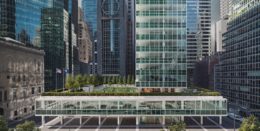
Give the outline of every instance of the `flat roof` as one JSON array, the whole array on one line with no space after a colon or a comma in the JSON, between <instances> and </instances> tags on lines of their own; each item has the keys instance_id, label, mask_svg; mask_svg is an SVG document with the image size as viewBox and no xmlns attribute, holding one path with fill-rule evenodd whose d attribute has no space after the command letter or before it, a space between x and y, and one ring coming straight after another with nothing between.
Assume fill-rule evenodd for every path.
<instances>
[{"instance_id":1,"label":"flat roof","mask_svg":"<svg viewBox=\"0 0 260 131\"><path fill-rule=\"evenodd\" d=\"M107 101L115 101L120 100L125 101L123 100L132 101L130 100L137 101L191 101L200 100L204 101L223 100L227 100L227 99L221 96L40 96L36 98L36 100L41 101L80 101L85 101L83 100L91 101L98 101L102 100Z\"/></svg>"}]
</instances>

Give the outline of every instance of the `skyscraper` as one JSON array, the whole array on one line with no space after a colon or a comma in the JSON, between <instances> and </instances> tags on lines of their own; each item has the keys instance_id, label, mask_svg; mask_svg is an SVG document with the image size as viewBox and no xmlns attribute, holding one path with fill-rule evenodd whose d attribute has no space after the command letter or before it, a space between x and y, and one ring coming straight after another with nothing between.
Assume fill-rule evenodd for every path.
<instances>
[{"instance_id":1,"label":"skyscraper","mask_svg":"<svg viewBox=\"0 0 260 131\"><path fill-rule=\"evenodd\" d=\"M98 55L97 38L97 34L96 36L97 30L97 0L83 0L82 3L82 7L84 15L84 19L86 23L87 23L91 38L92 42L92 60L90 64L90 73L93 74L97 74L98 70Z\"/></svg>"},{"instance_id":2,"label":"skyscraper","mask_svg":"<svg viewBox=\"0 0 260 131\"><path fill-rule=\"evenodd\" d=\"M251 0L243 1L238 0L232 1L231 8L231 13L230 18L227 25L227 31L224 35L223 43L223 47L225 50L221 56L220 63L216 66L215 73L215 88L222 93L223 96L227 98L230 103L229 107L230 111L234 111L239 113L244 116L250 114L254 114L259 116L260 103L260 81L259 83L260 75L260 57L259 53L260 49L260 30L259 32L260 22L259 24L260 18L259 14L260 12L260 2L256 0Z\"/></svg>"},{"instance_id":3,"label":"skyscraper","mask_svg":"<svg viewBox=\"0 0 260 131\"><path fill-rule=\"evenodd\" d=\"M220 0L220 18L223 19L228 16L230 9L231 6L230 5L232 0Z\"/></svg>"},{"instance_id":4,"label":"skyscraper","mask_svg":"<svg viewBox=\"0 0 260 131\"><path fill-rule=\"evenodd\" d=\"M79 56L80 62L82 62L86 64L89 64L91 62L92 54L92 43L91 36L88 25L86 23L84 20L84 14L82 9L80 7L78 11L79 13L78 21L79 33L78 39L79 51Z\"/></svg>"},{"instance_id":5,"label":"skyscraper","mask_svg":"<svg viewBox=\"0 0 260 131\"><path fill-rule=\"evenodd\" d=\"M211 44L210 45L211 29L211 0L187 0L187 53L188 73L188 80L189 84L191 84L194 66L197 61L210 54L210 50Z\"/></svg>"},{"instance_id":6,"label":"skyscraper","mask_svg":"<svg viewBox=\"0 0 260 131\"><path fill-rule=\"evenodd\" d=\"M5 37L9 37L17 40L24 43L28 46L39 46L41 45L40 41L41 19L41 10L44 8L49 8L53 7L58 8L64 8L64 1L62 0L43 0L39 1L31 0L27 0L26 2L22 0L0 0L0 36Z\"/></svg>"},{"instance_id":7,"label":"skyscraper","mask_svg":"<svg viewBox=\"0 0 260 131\"><path fill-rule=\"evenodd\" d=\"M186 36L187 32L186 27L187 18L186 9L186 0L163 0L159 1L151 0L137 0L136 3L136 86L139 88L154 88L158 89L159 88L167 90L169 88L173 89L170 91L176 91L184 89L187 87L187 65L186 61L187 55L187 43Z\"/></svg>"},{"instance_id":8,"label":"skyscraper","mask_svg":"<svg viewBox=\"0 0 260 131\"><path fill-rule=\"evenodd\" d=\"M118 75L125 76L126 74L126 53L127 31L127 13L126 4L127 6L126 0L99 0L98 3L98 18L97 16L98 24L97 32L99 35L97 36L98 54L98 73L104 75Z\"/></svg>"},{"instance_id":9,"label":"skyscraper","mask_svg":"<svg viewBox=\"0 0 260 131\"><path fill-rule=\"evenodd\" d=\"M127 50L126 59L126 75L129 75L134 76L135 74L135 0L128 0L127 7L127 47L126 52Z\"/></svg>"},{"instance_id":10,"label":"skyscraper","mask_svg":"<svg viewBox=\"0 0 260 131\"><path fill-rule=\"evenodd\" d=\"M59 69L61 70L70 68L69 67L69 50L68 33L69 19L68 12L65 10L61 8L44 8L46 9L42 9L41 24L41 42L43 43L42 48L44 49L45 53L45 86L46 90L55 89L55 87L61 88L64 86L63 83L63 79L65 79L62 74L57 74L56 70Z\"/></svg>"},{"instance_id":11,"label":"skyscraper","mask_svg":"<svg viewBox=\"0 0 260 131\"><path fill-rule=\"evenodd\" d=\"M66 7L66 1L62 0L43 0L39 1L31 0L27 0L26 2L22 0L0 0L0 13L1 17L0 22L0 37L9 37L17 40L24 43L28 46L36 46L42 48L46 52L45 59L45 74L46 80L45 86L46 88L50 87L55 88L55 72L56 68L65 68L65 63L68 67L68 61L65 61L68 57L68 55L64 53L67 51L68 43L64 43L64 37L58 37L60 36L64 36L68 34L67 25L65 28L62 24L69 21L64 21L65 19L63 9L67 8ZM45 15L52 16L57 16L56 20L51 20ZM53 10L60 10L61 13L58 13ZM58 82L58 86L61 87L61 83ZM50 9L49 14L48 13L47 9ZM69 41L67 37L65 41ZM60 32L62 34L56 34Z\"/></svg>"}]
</instances>

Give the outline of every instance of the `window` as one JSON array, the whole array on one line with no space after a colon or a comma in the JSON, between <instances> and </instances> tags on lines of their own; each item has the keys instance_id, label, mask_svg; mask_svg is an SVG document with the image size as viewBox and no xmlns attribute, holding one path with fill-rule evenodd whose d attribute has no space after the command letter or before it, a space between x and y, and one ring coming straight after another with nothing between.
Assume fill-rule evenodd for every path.
<instances>
[{"instance_id":1,"label":"window","mask_svg":"<svg viewBox=\"0 0 260 131\"><path fill-rule=\"evenodd\" d=\"M38 87L38 93L41 93L41 87Z\"/></svg>"},{"instance_id":2,"label":"window","mask_svg":"<svg viewBox=\"0 0 260 131\"><path fill-rule=\"evenodd\" d=\"M35 108L36 107L32 106L32 110L35 110Z\"/></svg>"},{"instance_id":3,"label":"window","mask_svg":"<svg viewBox=\"0 0 260 131\"><path fill-rule=\"evenodd\" d=\"M34 94L34 88L32 86L31 93Z\"/></svg>"},{"instance_id":4,"label":"window","mask_svg":"<svg viewBox=\"0 0 260 131\"><path fill-rule=\"evenodd\" d=\"M0 102L2 102L2 91L0 91Z\"/></svg>"},{"instance_id":5,"label":"window","mask_svg":"<svg viewBox=\"0 0 260 131\"><path fill-rule=\"evenodd\" d=\"M10 79L10 76L8 74L7 79Z\"/></svg>"},{"instance_id":6,"label":"window","mask_svg":"<svg viewBox=\"0 0 260 131\"><path fill-rule=\"evenodd\" d=\"M14 111L14 116L17 116L17 111Z\"/></svg>"},{"instance_id":7,"label":"window","mask_svg":"<svg viewBox=\"0 0 260 131\"><path fill-rule=\"evenodd\" d=\"M24 113L27 113L27 108L24 108Z\"/></svg>"},{"instance_id":8,"label":"window","mask_svg":"<svg viewBox=\"0 0 260 131\"><path fill-rule=\"evenodd\" d=\"M16 99L17 98L17 94L15 93L17 93L17 89L13 89L13 99Z\"/></svg>"}]
</instances>

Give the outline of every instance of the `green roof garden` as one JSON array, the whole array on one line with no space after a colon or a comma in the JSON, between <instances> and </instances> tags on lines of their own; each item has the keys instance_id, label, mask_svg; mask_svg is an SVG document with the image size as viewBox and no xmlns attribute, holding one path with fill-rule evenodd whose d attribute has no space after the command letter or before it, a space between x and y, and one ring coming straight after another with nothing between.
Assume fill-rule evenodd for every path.
<instances>
[{"instance_id":1,"label":"green roof garden","mask_svg":"<svg viewBox=\"0 0 260 131\"><path fill-rule=\"evenodd\" d=\"M183 92L162 93L148 93L138 92L138 90L137 88L129 87L108 87L101 90L100 91L88 92L77 91L71 92L68 91L64 92L46 92L41 95L44 96L220 96L220 93L218 92L200 88L196 88L188 89Z\"/></svg>"}]
</instances>

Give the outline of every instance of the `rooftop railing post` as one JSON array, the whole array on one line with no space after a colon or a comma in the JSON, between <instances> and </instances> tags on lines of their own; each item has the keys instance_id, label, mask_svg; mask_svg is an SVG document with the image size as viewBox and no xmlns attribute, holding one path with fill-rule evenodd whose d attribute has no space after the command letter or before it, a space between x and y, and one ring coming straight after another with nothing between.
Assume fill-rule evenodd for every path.
<instances>
[{"instance_id":1,"label":"rooftop railing post","mask_svg":"<svg viewBox=\"0 0 260 131\"><path fill-rule=\"evenodd\" d=\"M42 121L41 119L42 122L42 126L45 126L45 116L41 116L42 118L41 117Z\"/></svg>"}]
</instances>

